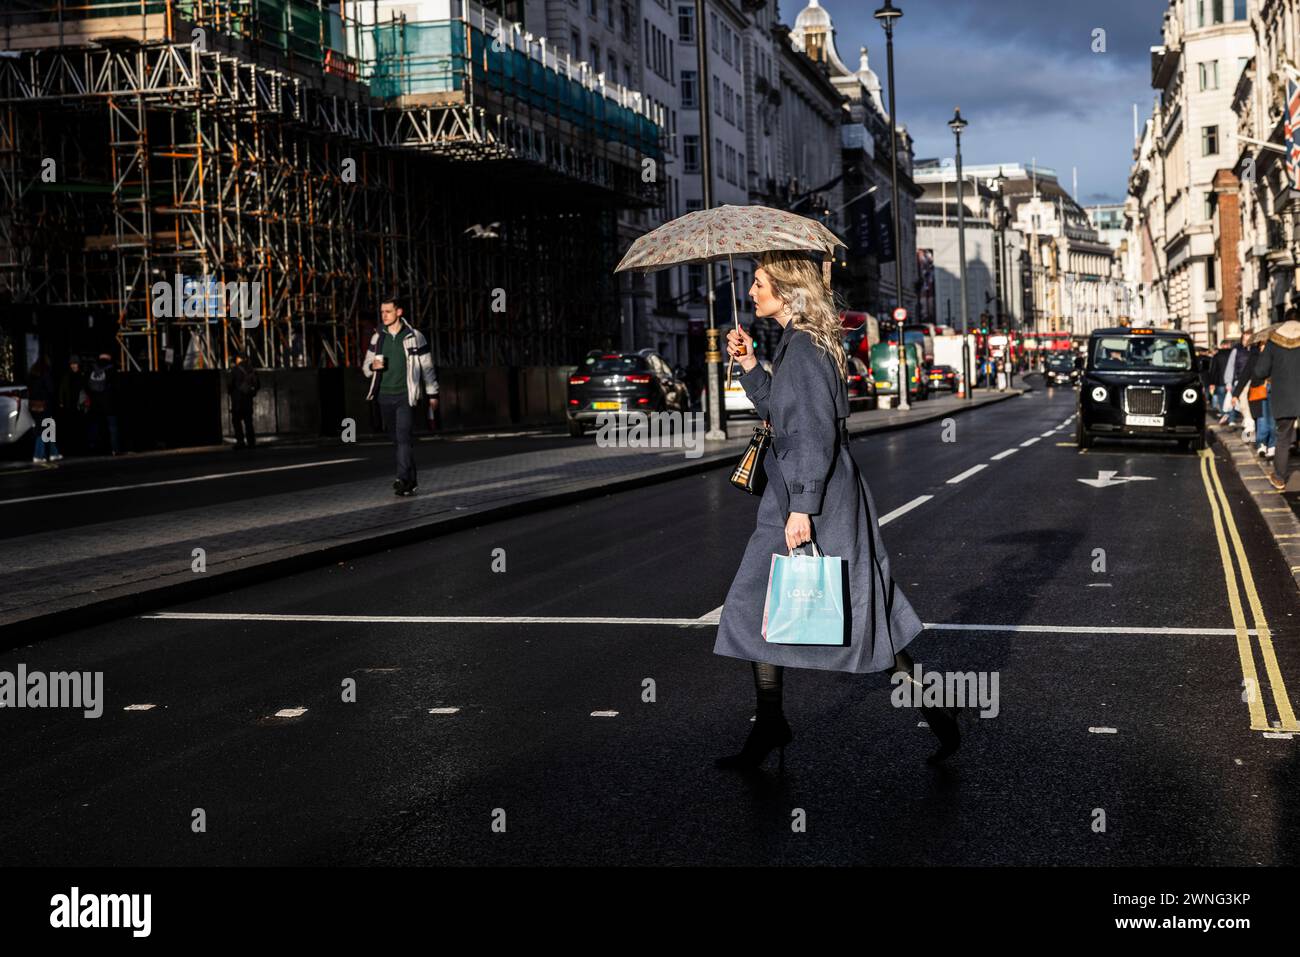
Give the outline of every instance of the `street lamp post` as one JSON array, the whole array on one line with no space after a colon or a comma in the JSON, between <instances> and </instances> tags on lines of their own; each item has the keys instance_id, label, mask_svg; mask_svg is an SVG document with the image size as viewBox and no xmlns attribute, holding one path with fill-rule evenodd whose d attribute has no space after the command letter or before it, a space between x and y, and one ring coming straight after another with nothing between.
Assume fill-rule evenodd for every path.
<instances>
[{"instance_id":1,"label":"street lamp post","mask_svg":"<svg viewBox=\"0 0 1300 957\"><path fill-rule=\"evenodd\" d=\"M965 384L965 397L968 401L972 398L973 384L969 350L968 325L968 314L967 268L964 239L964 206L962 161L960 143L961 134L968 124L962 117L958 107L948 125L954 134L956 142L956 162L958 225L958 243L963 349L963 368L962 372Z\"/></svg>"},{"instance_id":2,"label":"street lamp post","mask_svg":"<svg viewBox=\"0 0 1300 957\"><path fill-rule=\"evenodd\" d=\"M901 250L901 225L898 186L898 156L892 35L895 21L902 16L902 11L894 7L891 0L885 0L884 5L872 14L880 22L886 34L887 50L888 105L891 140L892 197L894 228L894 256L896 267L896 307L902 308L903 280ZM899 409L909 410L907 367L904 326L905 322L898 322L898 369Z\"/></svg>"},{"instance_id":3,"label":"street lamp post","mask_svg":"<svg viewBox=\"0 0 1300 957\"><path fill-rule=\"evenodd\" d=\"M711 440L726 439L726 433L723 426L720 337L715 322L715 275L713 261L706 263L706 286L708 290L705 364L706 368L706 390L708 410L708 426L704 438ZM702 185L702 209L712 209L711 128L709 90L710 86L707 57L704 9L704 0L695 0L694 7L698 75L697 90L697 103L699 107L699 120Z\"/></svg>"}]
</instances>

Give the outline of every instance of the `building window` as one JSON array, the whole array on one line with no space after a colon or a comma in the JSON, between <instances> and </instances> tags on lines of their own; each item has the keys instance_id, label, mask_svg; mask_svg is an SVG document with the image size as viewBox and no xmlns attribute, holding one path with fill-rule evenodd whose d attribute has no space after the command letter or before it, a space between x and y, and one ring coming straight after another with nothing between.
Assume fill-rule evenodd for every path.
<instances>
[{"instance_id":1,"label":"building window","mask_svg":"<svg viewBox=\"0 0 1300 957\"><path fill-rule=\"evenodd\" d=\"M732 32L730 26L724 22L721 26L722 34L719 41L721 44L721 55L724 61L729 64L733 64L731 38Z\"/></svg>"},{"instance_id":2,"label":"building window","mask_svg":"<svg viewBox=\"0 0 1300 957\"><path fill-rule=\"evenodd\" d=\"M614 51L607 51L608 65L607 71L611 83L617 83L618 75L618 61Z\"/></svg>"},{"instance_id":3,"label":"building window","mask_svg":"<svg viewBox=\"0 0 1300 957\"><path fill-rule=\"evenodd\" d=\"M715 114L721 115L721 94L719 77L713 75L712 80L712 89L713 109Z\"/></svg>"},{"instance_id":4,"label":"building window","mask_svg":"<svg viewBox=\"0 0 1300 957\"><path fill-rule=\"evenodd\" d=\"M1216 207L1216 194L1208 190L1204 197L1204 217L1207 222L1214 218Z\"/></svg>"},{"instance_id":5,"label":"building window","mask_svg":"<svg viewBox=\"0 0 1300 957\"><path fill-rule=\"evenodd\" d=\"M1219 89L1219 60L1202 62L1198 64L1199 88L1202 91Z\"/></svg>"},{"instance_id":6,"label":"building window","mask_svg":"<svg viewBox=\"0 0 1300 957\"><path fill-rule=\"evenodd\" d=\"M632 42L633 25L632 13L631 9L627 3L623 3L621 8L622 20L622 37L624 41L628 43Z\"/></svg>"},{"instance_id":7,"label":"building window","mask_svg":"<svg viewBox=\"0 0 1300 957\"><path fill-rule=\"evenodd\" d=\"M581 32L575 29L571 30L570 43L570 56L576 60L581 56Z\"/></svg>"},{"instance_id":8,"label":"building window","mask_svg":"<svg viewBox=\"0 0 1300 957\"><path fill-rule=\"evenodd\" d=\"M614 17L614 0L606 0L606 25L612 30L615 24Z\"/></svg>"},{"instance_id":9,"label":"building window","mask_svg":"<svg viewBox=\"0 0 1300 957\"><path fill-rule=\"evenodd\" d=\"M687 268L687 284L694 298L706 295L705 284L705 268L703 264L690 264ZM687 200L688 211L696 210L701 208L701 200Z\"/></svg>"},{"instance_id":10,"label":"building window","mask_svg":"<svg viewBox=\"0 0 1300 957\"><path fill-rule=\"evenodd\" d=\"M1224 4L1223 0L1211 0L1211 15L1213 24L1220 24L1224 22Z\"/></svg>"},{"instance_id":11,"label":"building window","mask_svg":"<svg viewBox=\"0 0 1300 957\"><path fill-rule=\"evenodd\" d=\"M740 180L740 185L745 186L747 182L747 171L745 161L745 154L741 151L738 155L738 176Z\"/></svg>"},{"instance_id":12,"label":"building window","mask_svg":"<svg viewBox=\"0 0 1300 957\"><path fill-rule=\"evenodd\" d=\"M1212 291L1217 288L1217 284L1215 264L1214 260L1209 259L1204 262L1205 280L1205 290Z\"/></svg>"},{"instance_id":13,"label":"building window","mask_svg":"<svg viewBox=\"0 0 1300 957\"><path fill-rule=\"evenodd\" d=\"M745 128L743 98L743 94L737 91L736 96L736 115L738 128L743 131Z\"/></svg>"},{"instance_id":14,"label":"building window","mask_svg":"<svg viewBox=\"0 0 1300 957\"><path fill-rule=\"evenodd\" d=\"M734 126L734 104L732 88L727 84L723 84L723 116L726 121Z\"/></svg>"},{"instance_id":15,"label":"building window","mask_svg":"<svg viewBox=\"0 0 1300 957\"><path fill-rule=\"evenodd\" d=\"M1234 0L1234 13L1233 17L1234 21L1244 21L1248 19L1247 8L1247 4L1246 0Z\"/></svg>"},{"instance_id":16,"label":"building window","mask_svg":"<svg viewBox=\"0 0 1300 957\"><path fill-rule=\"evenodd\" d=\"M624 63L624 86L631 89L635 86L634 82L632 65L626 61Z\"/></svg>"},{"instance_id":17,"label":"building window","mask_svg":"<svg viewBox=\"0 0 1300 957\"><path fill-rule=\"evenodd\" d=\"M702 209L702 199L694 198L685 201L685 211L688 212L697 211ZM702 274L704 266L700 263L698 267Z\"/></svg>"},{"instance_id":18,"label":"building window","mask_svg":"<svg viewBox=\"0 0 1300 957\"><path fill-rule=\"evenodd\" d=\"M1202 128L1202 156L1208 156L1217 155L1218 151L1218 130L1217 125L1207 126Z\"/></svg>"},{"instance_id":19,"label":"building window","mask_svg":"<svg viewBox=\"0 0 1300 957\"><path fill-rule=\"evenodd\" d=\"M715 13L710 12L709 27L711 49L715 52L719 51L718 42L718 21Z\"/></svg>"},{"instance_id":20,"label":"building window","mask_svg":"<svg viewBox=\"0 0 1300 957\"><path fill-rule=\"evenodd\" d=\"M727 181L736 184L735 168L736 152L732 146L728 145L725 148L725 177Z\"/></svg>"},{"instance_id":21,"label":"building window","mask_svg":"<svg viewBox=\"0 0 1300 957\"><path fill-rule=\"evenodd\" d=\"M671 38L667 38L668 56L668 66L666 78L672 82L672 78L676 76L675 59L675 43Z\"/></svg>"},{"instance_id":22,"label":"building window","mask_svg":"<svg viewBox=\"0 0 1300 957\"><path fill-rule=\"evenodd\" d=\"M591 18L598 18L598 0L588 0L588 13Z\"/></svg>"},{"instance_id":23,"label":"building window","mask_svg":"<svg viewBox=\"0 0 1300 957\"><path fill-rule=\"evenodd\" d=\"M691 70L683 70L680 75L681 85L681 105L687 109L698 109L697 71Z\"/></svg>"},{"instance_id":24,"label":"building window","mask_svg":"<svg viewBox=\"0 0 1300 957\"><path fill-rule=\"evenodd\" d=\"M679 34L678 38L679 42L693 44L695 40L694 31L694 11L692 7L680 4L677 9L677 17Z\"/></svg>"},{"instance_id":25,"label":"building window","mask_svg":"<svg viewBox=\"0 0 1300 957\"><path fill-rule=\"evenodd\" d=\"M733 47L734 63L739 70L743 66L740 37L739 34L733 34Z\"/></svg>"},{"instance_id":26,"label":"building window","mask_svg":"<svg viewBox=\"0 0 1300 957\"><path fill-rule=\"evenodd\" d=\"M699 173L701 161L700 152L700 136L692 134L682 136L683 173Z\"/></svg>"},{"instance_id":27,"label":"building window","mask_svg":"<svg viewBox=\"0 0 1300 957\"><path fill-rule=\"evenodd\" d=\"M599 71L601 61L599 45L593 41L589 45L589 60L592 70Z\"/></svg>"}]
</instances>

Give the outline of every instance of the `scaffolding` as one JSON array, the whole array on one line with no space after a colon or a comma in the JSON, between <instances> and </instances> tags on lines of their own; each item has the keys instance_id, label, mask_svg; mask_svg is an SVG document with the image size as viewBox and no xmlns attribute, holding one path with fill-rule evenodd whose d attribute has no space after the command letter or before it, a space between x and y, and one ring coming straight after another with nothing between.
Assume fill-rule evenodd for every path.
<instances>
[{"instance_id":1,"label":"scaffolding","mask_svg":"<svg viewBox=\"0 0 1300 957\"><path fill-rule=\"evenodd\" d=\"M434 23L358 23L322 0L99 0L79 6L33 2L0 18L0 165L0 303L74 307L112 317L123 369L169 368L165 352L190 355L187 367L227 367L240 349L264 367L353 365L359 360L382 293L395 287L407 297L406 317L427 334L439 365L466 366L564 364L619 328L613 267L617 210L658 204L657 186L640 177L643 159L661 160L662 114L636 93L606 83L471 3L452 0L454 18ZM218 283L260 290L260 324L249 329L209 290ZM197 295L197 315L168 315L158 290Z\"/></svg>"}]
</instances>

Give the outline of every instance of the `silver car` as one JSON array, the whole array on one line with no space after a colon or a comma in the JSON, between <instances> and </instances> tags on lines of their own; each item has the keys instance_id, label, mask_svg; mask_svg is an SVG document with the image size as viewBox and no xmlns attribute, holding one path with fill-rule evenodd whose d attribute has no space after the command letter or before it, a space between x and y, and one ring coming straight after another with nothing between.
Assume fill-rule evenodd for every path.
<instances>
[{"instance_id":1,"label":"silver car","mask_svg":"<svg viewBox=\"0 0 1300 957\"><path fill-rule=\"evenodd\" d=\"M27 399L27 386L0 385L0 445L12 444L18 441L35 426L30 411L30 405Z\"/></svg>"}]
</instances>

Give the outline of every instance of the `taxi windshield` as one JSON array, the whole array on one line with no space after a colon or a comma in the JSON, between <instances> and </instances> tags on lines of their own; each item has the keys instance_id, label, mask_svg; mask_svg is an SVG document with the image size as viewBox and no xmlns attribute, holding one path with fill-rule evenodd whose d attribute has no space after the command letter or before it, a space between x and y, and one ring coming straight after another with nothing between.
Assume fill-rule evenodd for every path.
<instances>
[{"instance_id":1,"label":"taxi windshield","mask_svg":"<svg viewBox=\"0 0 1300 957\"><path fill-rule=\"evenodd\" d=\"M1095 369L1117 371L1131 370L1152 371L1187 371L1192 369L1192 351L1188 339L1165 336L1132 336L1128 337L1099 337L1093 343L1093 364Z\"/></svg>"}]
</instances>

